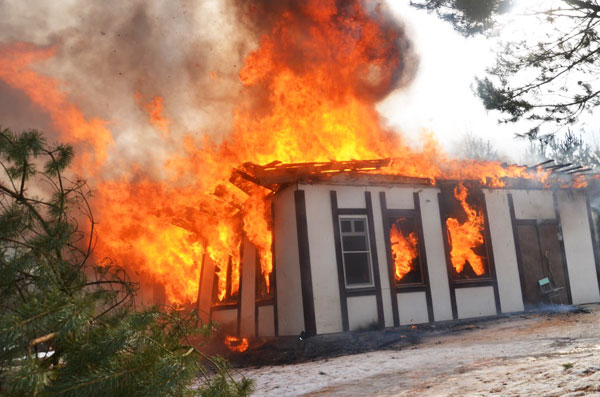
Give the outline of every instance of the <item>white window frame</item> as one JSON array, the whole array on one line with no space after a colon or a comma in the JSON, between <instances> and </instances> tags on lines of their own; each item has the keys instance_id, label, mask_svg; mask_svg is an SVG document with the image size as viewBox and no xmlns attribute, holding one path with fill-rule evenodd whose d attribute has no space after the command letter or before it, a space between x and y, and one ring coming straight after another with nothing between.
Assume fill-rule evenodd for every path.
<instances>
[{"instance_id":1,"label":"white window frame","mask_svg":"<svg viewBox=\"0 0 600 397\"><path fill-rule=\"evenodd\" d=\"M367 215L340 215L338 218L338 226L340 233L340 244L343 268L343 273L345 288L348 289L371 288L375 288L374 278L372 254L371 255L370 245L369 224ZM349 285L346 278L346 274L345 253L367 253L370 281L370 283L354 284ZM344 251L343 237L346 235L364 235L366 238L366 251ZM353 220L355 219L360 219L364 220L365 229L364 232L342 232L342 220Z\"/></svg>"}]
</instances>

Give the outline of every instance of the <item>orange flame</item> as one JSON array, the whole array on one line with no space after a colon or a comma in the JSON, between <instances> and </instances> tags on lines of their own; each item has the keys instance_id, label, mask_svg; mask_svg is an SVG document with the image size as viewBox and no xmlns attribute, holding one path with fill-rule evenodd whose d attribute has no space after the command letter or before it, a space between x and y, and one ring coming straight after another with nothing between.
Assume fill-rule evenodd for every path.
<instances>
[{"instance_id":1,"label":"orange flame","mask_svg":"<svg viewBox=\"0 0 600 397\"><path fill-rule=\"evenodd\" d=\"M150 117L150 123L160 131L167 136L169 129L170 121L163 115L164 111L164 98L160 96L154 96L151 101L143 105L144 109L145 109ZM140 101L142 97L140 93L136 93L135 97L136 101Z\"/></svg>"},{"instance_id":2,"label":"orange flame","mask_svg":"<svg viewBox=\"0 0 600 397\"><path fill-rule=\"evenodd\" d=\"M418 243L416 235L414 232L409 233L408 237L405 236L396 224L393 224L390 230L390 239L393 261L394 259L395 273L395 279L399 281L414 268L414 261L417 257L417 245Z\"/></svg>"},{"instance_id":3,"label":"orange flame","mask_svg":"<svg viewBox=\"0 0 600 397\"><path fill-rule=\"evenodd\" d=\"M52 78L40 75L29 68L32 64L49 59L56 53L56 48L38 48L28 43L16 43L12 45L4 45L0 44L0 78L11 87L21 90L28 95L29 99L43 111L49 115L55 128L59 131L61 140L67 143L75 144L84 149L78 156L75 163L76 170L92 176L107 158L107 150L112 145L113 140L104 120L96 118L87 119L77 106L69 101L66 94L62 92L57 82Z\"/></svg>"},{"instance_id":4,"label":"orange flame","mask_svg":"<svg viewBox=\"0 0 600 397\"><path fill-rule=\"evenodd\" d=\"M216 263L219 301L226 299L229 276L233 295L240 289L240 235L242 230L259 251L262 274L269 288L269 275L273 272L270 203L263 193L246 194L226 187L233 168L245 162L264 164L274 161L293 162L395 158L391 166L377 172L427 178L476 179L488 186L503 186L505 177L536 178L544 182L550 173L540 169L533 173L524 167L502 165L498 162L456 161L444 154L431 135L425 137L423 150L417 151L406 144L401 135L382 128L376 104L396 87L396 78L406 66L405 49L398 44L404 31L374 8L367 11L363 1L306 0L293 7L276 7L275 22L260 39L258 48L249 54L239 75L240 93L231 133L217 143L210 134L188 135L178 141L167 133L172 123L164 115L165 100L159 95L143 106L150 114L149 122L161 131L166 150L176 144L165 164L158 164L162 175L151 175L140 166L122 163L121 178L109 177L115 171L102 169L113 143L110 128L117 128L119 120L105 121L85 116L61 89L62 85L50 77L35 73L33 66L51 58L56 50L21 43L0 46L0 78L10 86L26 93L32 102L49 115L62 140L76 145L79 170L95 183L94 212L98 222L97 258L111 257L131 271L162 283L170 303L187 303L197 300L199 275L205 254ZM483 274L483 265L470 248L481 244L476 232L483 222L476 211L469 212L463 199L463 207L470 216L468 222L462 225L450 218L447 224L453 240L453 259L458 272L468 260L474 270ZM212 71L208 74L214 84L219 84L226 72ZM402 276L405 267L396 268L396 277Z\"/></svg>"},{"instance_id":5,"label":"orange flame","mask_svg":"<svg viewBox=\"0 0 600 397\"><path fill-rule=\"evenodd\" d=\"M475 253L473 249L479 247L484 244L483 229L484 231L484 222L483 215L474 208L470 207L466 201L468 194L468 190L461 182L454 190L454 195L460 203L462 208L467 216L467 220L461 225L456 218L447 218L446 223L447 229L450 236L451 250L451 262L457 273L461 273L468 262L476 275L479 276L485 275L486 271L483 258Z\"/></svg>"},{"instance_id":6,"label":"orange flame","mask_svg":"<svg viewBox=\"0 0 600 397\"><path fill-rule=\"evenodd\" d=\"M241 338L230 336L226 336L224 343L230 351L237 352L243 352L247 350L249 346L249 342L247 338L243 337Z\"/></svg>"}]
</instances>

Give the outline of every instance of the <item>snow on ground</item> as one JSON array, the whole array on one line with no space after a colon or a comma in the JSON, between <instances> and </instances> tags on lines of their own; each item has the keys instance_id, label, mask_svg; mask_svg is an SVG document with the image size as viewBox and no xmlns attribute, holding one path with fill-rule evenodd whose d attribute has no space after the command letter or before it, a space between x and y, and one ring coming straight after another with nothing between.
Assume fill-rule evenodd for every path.
<instances>
[{"instance_id":1,"label":"snow on ground","mask_svg":"<svg viewBox=\"0 0 600 397\"><path fill-rule=\"evenodd\" d=\"M591 313L532 314L528 313L481 323L476 321L473 326L424 334L421 343L414 345L401 344L382 350L319 360L297 364L241 369L239 373L255 380L255 396L411 396L415 395L438 396L472 396L488 395L511 396L600 396L600 305L585 306Z\"/></svg>"}]
</instances>

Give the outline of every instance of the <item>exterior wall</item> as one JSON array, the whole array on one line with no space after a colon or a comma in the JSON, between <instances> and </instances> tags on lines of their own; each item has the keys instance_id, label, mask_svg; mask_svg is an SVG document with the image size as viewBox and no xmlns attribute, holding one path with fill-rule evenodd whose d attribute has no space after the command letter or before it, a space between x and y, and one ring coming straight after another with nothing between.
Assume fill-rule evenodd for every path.
<instances>
[{"instance_id":1,"label":"exterior wall","mask_svg":"<svg viewBox=\"0 0 600 397\"><path fill-rule=\"evenodd\" d=\"M434 318L435 321L443 321L453 319L452 310L445 252L442 233L441 217L439 207L438 197L439 189L424 189L419 192L424 236L431 289Z\"/></svg>"},{"instance_id":2,"label":"exterior wall","mask_svg":"<svg viewBox=\"0 0 600 397\"><path fill-rule=\"evenodd\" d=\"M240 334L243 336L253 336L255 333L255 301L256 289L255 284L256 248L251 244L247 238L243 238L243 248L241 274L241 299Z\"/></svg>"},{"instance_id":3,"label":"exterior wall","mask_svg":"<svg viewBox=\"0 0 600 397\"><path fill-rule=\"evenodd\" d=\"M227 332L236 335L237 331L238 310L234 308L235 309L219 310L214 310L211 315L211 321L218 323L221 328Z\"/></svg>"},{"instance_id":4,"label":"exterior wall","mask_svg":"<svg viewBox=\"0 0 600 397\"><path fill-rule=\"evenodd\" d=\"M488 221L492 243L498 289L502 311L502 313L524 311L519 272L514 239L507 192L506 190L484 190L488 217Z\"/></svg>"},{"instance_id":5,"label":"exterior wall","mask_svg":"<svg viewBox=\"0 0 600 397\"><path fill-rule=\"evenodd\" d=\"M393 326L391 283L390 284L379 192L385 192L387 209L414 209L413 193L418 191L432 302L434 321L444 321L453 319L438 197L439 189L432 187L343 186L318 184L302 184L279 192L274 199L275 217L274 223L279 335L298 335L304 326L294 191L299 189L304 191L306 210L314 308L317 334L339 332L343 331L336 251L330 192L335 190L339 209L366 208L365 191L371 192L374 229L374 235L370 236L375 242L379 268L384 322L385 326ZM556 219L552 190L522 190L484 189L500 304L503 312L523 311L523 304L515 244L507 194L512 193L516 219ZM574 303L600 301L600 297L584 196L571 197L568 192L559 192L559 207L570 279ZM456 287L455 292L458 319L496 315L494 287L490 286ZM347 296L349 328L353 330L369 326L378 321L376 295ZM414 292L399 292L396 296L401 325L428 322L426 292ZM259 335L269 335L273 333L272 307L259 307ZM242 303L242 318L246 317Z\"/></svg>"},{"instance_id":6,"label":"exterior wall","mask_svg":"<svg viewBox=\"0 0 600 397\"><path fill-rule=\"evenodd\" d=\"M329 191L336 191L339 208L366 208L364 196L365 191L371 192L372 198L374 230L377 249L385 326L393 326L393 319L387 256L379 198L379 192L385 192L388 209L414 209L413 192L419 192L421 207L421 213L432 296L434 317L435 321L452 320L452 315L439 209L437 195L440 190L436 188L408 187L397 188L379 187L322 185L314 185L302 184L297 187L304 190L306 195L307 217L317 333L342 332L342 324L334 236ZM428 322L426 303L424 309L424 316L415 316L408 312L404 313L410 318L420 318L419 322ZM349 321L354 316L349 305Z\"/></svg>"},{"instance_id":7,"label":"exterior wall","mask_svg":"<svg viewBox=\"0 0 600 397\"><path fill-rule=\"evenodd\" d=\"M491 286L486 286L482 287L458 288L455 291L457 304L458 316L459 319L496 315L496 311L493 287Z\"/></svg>"},{"instance_id":8,"label":"exterior wall","mask_svg":"<svg viewBox=\"0 0 600 397\"><path fill-rule=\"evenodd\" d=\"M207 323L210 319L210 311L212 300L212 292L215 269L215 265L214 263L207 254L205 254L203 260L199 290L198 307L199 317L202 322Z\"/></svg>"},{"instance_id":9,"label":"exterior wall","mask_svg":"<svg viewBox=\"0 0 600 397\"><path fill-rule=\"evenodd\" d=\"M299 258L294 195L294 189L290 187L278 193L273 199L274 211L274 219L275 247L276 281L277 285L276 290L278 306L278 329L280 335L299 335L304 329L304 324Z\"/></svg>"},{"instance_id":10,"label":"exterior wall","mask_svg":"<svg viewBox=\"0 0 600 397\"><path fill-rule=\"evenodd\" d=\"M381 283L382 300L384 316L384 323L386 327L390 327L394 325L393 320L393 311L391 299L392 299L390 291L391 287L388 270L387 255L384 237L383 223L379 193L380 189L368 188L372 195L373 217L375 233L374 237L376 241L377 253ZM394 200L400 196L409 196L412 204L412 193L411 189L403 189L408 193L402 194L401 189L388 189L398 191L395 195L390 195Z\"/></svg>"},{"instance_id":11,"label":"exterior wall","mask_svg":"<svg viewBox=\"0 0 600 397\"><path fill-rule=\"evenodd\" d=\"M553 198L553 194L551 190L511 190L510 192L513 197L514 206L516 219L555 219L555 211Z\"/></svg>"},{"instance_id":12,"label":"exterior wall","mask_svg":"<svg viewBox=\"0 0 600 397\"><path fill-rule=\"evenodd\" d=\"M348 297L348 307L349 325L350 331L367 328L377 324L378 319L377 316L377 310L376 297L372 295L370 296Z\"/></svg>"},{"instance_id":13,"label":"exterior wall","mask_svg":"<svg viewBox=\"0 0 600 397\"><path fill-rule=\"evenodd\" d=\"M336 257L330 197L329 192L331 188L321 185L302 185L298 188L305 191L307 220L313 293L315 311L316 329L317 334L339 332L343 331L338 278L337 261ZM352 188L348 187L339 195L340 203L347 205L355 205L360 202L360 194L353 194ZM362 201L364 206L364 196Z\"/></svg>"},{"instance_id":14,"label":"exterior wall","mask_svg":"<svg viewBox=\"0 0 600 397\"><path fill-rule=\"evenodd\" d=\"M262 337L275 336L274 321L274 309L273 305L267 305L263 306L257 306L258 316L258 336Z\"/></svg>"},{"instance_id":15,"label":"exterior wall","mask_svg":"<svg viewBox=\"0 0 600 397\"><path fill-rule=\"evenodd\" d=\"M559 191L557 194L560 217L571 290L573 304L580 304L600 301L600 295L594 257L592 238L586 204L585 191Z\"/></svg>"},{"instance_id":16,"label":"exterior wall","mask_svg":"<svg viewBox=\"0 0 600 397\"><path fill-rule=\"evenodd\" d=\"M425 323L429 322L427 310L426 293L422 291L412 292L398 293L397 298L400 322L400 325L404 325Z\"/></svg>"}]
</instances>

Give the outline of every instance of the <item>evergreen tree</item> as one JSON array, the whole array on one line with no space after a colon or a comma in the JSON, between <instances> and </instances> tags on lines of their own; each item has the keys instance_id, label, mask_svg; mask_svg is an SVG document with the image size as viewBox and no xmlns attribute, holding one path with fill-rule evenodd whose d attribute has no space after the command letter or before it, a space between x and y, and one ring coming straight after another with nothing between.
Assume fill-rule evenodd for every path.
<instances>
[{"instance_id":1,"label":"evergreen tree","mask_svg":"<svg viewBox=\"0 0 600 397\"><path fill-rule=\"evenodd\" d=\"M233 381L224 360L205 356L190 340L209 334L209 326L198 327L197 315L192 311L148 309L137 311L133 307L136 285L128 280L123 270L111 263L93 264L91 258L94 239L94 219L88 202L91 192L83 180L65 177L67 168L73 157L73 149L67 145L49 146L39 132L32 130L16 134L6 129L0 131L0 274L0 394L18 396L166 396L245 396L251 392L250 380ZM86 222L90 228L80 229Z\"/></svg>"}]
</instances>

